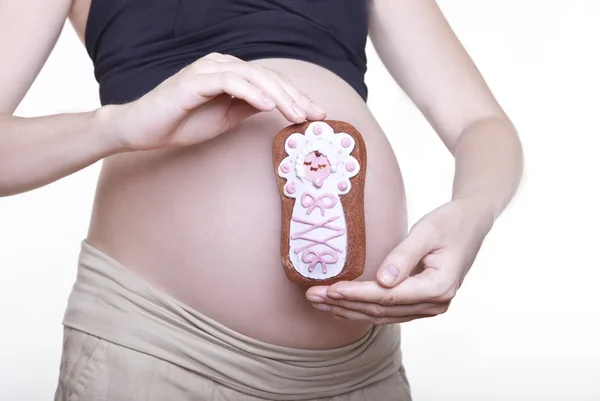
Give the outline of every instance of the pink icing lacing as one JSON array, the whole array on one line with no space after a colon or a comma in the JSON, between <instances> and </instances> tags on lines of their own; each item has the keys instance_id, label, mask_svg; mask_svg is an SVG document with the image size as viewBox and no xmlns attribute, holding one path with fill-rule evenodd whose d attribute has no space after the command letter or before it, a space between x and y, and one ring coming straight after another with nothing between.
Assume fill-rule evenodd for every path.
<instances>
[{"instance_id":1,"label":"pink icing lacing","mask_svg":"<svg viewBox=\"0 0 600 401\"><path fill-rule=\"evenodd\" d=\"M329 241L344 235L345 229L339 227L331 226L328 224L340 218L340 216L332 217L321 222L312 222L293 216L292 221L311 226L310 227L297 233L289 235L291 239L299 239L309 241L310 243L302 247L294 249L294 252L297 253L301 252L314 246L319 244L324 245L341 254L342 250L330 244ZM309 238L304 235L318 228L325 228L334 231L336 234L330 236L323 240Z\"/></svg>"},{"instance_id":2,"label":"pink icing lacing","mask_svg":"<svg viewBox=\"0 0 600 401\"><path fill-rule=\"evenodd\" d=\"M327 274L327 264L333 264L338 262L338 254L343 251L328 242L333 239L337 238L345 234L346 230L337 226L329 225L334 221L340 218L340 216L335 216L319 222L311 222L292 215L292 221L310 226L304 230L290 235L290 238L294 240L299 239L310 242L306 245L293 250L296 253L304 252L301 258L304 263L309 263L308 271L312 272L318 263L320 264L324 274ZM330 194L326 194L316 197L308 192L305 192L302 197L301 203L306 209L309 216L315 208L319 208L323 217L325 214L325 210L333 207L337 202L337 197ZM324 228L333 231L332 235L322 240L313 238L305 235L319 228ZM328 250L320 251L309 249L317 245L323 245L336 252ZM327 198L330 202L324 202Z\"/></svg>"},{"instance_id":3,"label":"pink icing lacing","mask_svg":"<svg viewBox=\"0 0 600 401\"><path fill-rule=\"evenodd\" d=\"M309 263L308 271L312 272L316 266L320 262L323 273L326 274L327 272L327 264L332 264L337 263L338 259L337 253L327 250L320 252L312 250L308 250L303 253L302 258L303 263ZM327 256L329 256L329 260L324 259Z\"/></svg>"},{"instance_id":4,"label":"pink icing lacing","mask_svg":"<svg viewBox=\"0 0 600 401\"><path fill-rule=\"evenodd\" d=\"M338 199L336 195L330 194L324 194L315 198L315 196L308 192L305 192L302 196L301 203L303 207L307 208L307 214L310 215L315 208L319 208L322 216L325 216L325 210L334 207L337 203ZM326 202L327 199L330 202Z\"/></svg>"}]
</instances>

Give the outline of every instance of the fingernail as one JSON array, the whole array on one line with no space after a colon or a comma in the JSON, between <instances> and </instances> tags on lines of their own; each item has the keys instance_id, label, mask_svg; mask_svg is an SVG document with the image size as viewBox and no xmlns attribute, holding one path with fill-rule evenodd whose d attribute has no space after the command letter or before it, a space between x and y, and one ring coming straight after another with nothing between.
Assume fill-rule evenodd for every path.
<instances>
[{"instance_id":1,"label":"fingernail","mask_svg":"<svg viewBox=\"0 0 600 401\"><path fill-rule=\"evenodd\" d=\"M325 109L313 102L310 103L312 104L310 104L313 109L319 113L326 113Z\"/></svg>"},{"instance_id":2,"label":"fingernail","mask_svg":"<svg viewBox=\"0 0 600 401\"><path fill-rule=\"evenodd\" d=\"M334 292L329 292L328 291L327 296L334 299L343 299L343 296L341 294Z\"/></svg>"},{"instance_id":3,"label":"fingernail","mask_svg":"<svg viewBox=\"0 0 600 401\"><path fill-rule=\"evenodd\" d=\"M275 101L266 95L263 95L262 98L263 103L266 107L273 108L276 106L276 105Z\"/></svg>"},{"instance_id":4,"label":"fingernail","mask_svg":"<svg viewBox=\"0 0 600 401\"><path fill-rule=\"evenodd\" d=\"M398 269L391 265L387 265L381 275L381 279L385 284L389 285L393 285L399 275L399 273Z\"/></svg>"},{"instance_id":5,"label":"fingernail","mask_svg":"<svg viewBox=\"0 0 600 401\"><path fill-rule=\"evenodd\" d=\"M322 303L326 301L321 297L315 295L311 295L307 297L307 300L311 302L318 303Z\"/></svg>"},{"instance_id":6,"label":"fingernail","mask_svg":"<svg viewBox=\"0 0 600 401\"><path fill-rule=\"evenodd\" d=\"M313 304L313 307L322 311L331 311L332 309L333 308L329 305L325 304Z\"/></svg>"},{"instance_id":7,"label":"fingernail","mask_svg":"<svg viewBox=\"0 0 600 401\"><path fill-rule=\"evenodd\" d=\"M305 114L300 108L297 104L297 103L294 102L292 105L292 108L295 114L299 117L305 118L306 116Z\"/></svg>"}]
</instances>

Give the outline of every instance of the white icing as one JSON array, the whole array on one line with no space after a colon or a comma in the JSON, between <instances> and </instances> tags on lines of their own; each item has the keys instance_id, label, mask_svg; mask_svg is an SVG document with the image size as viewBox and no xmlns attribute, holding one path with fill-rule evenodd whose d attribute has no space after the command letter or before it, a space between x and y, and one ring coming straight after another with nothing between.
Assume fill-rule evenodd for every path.
<instances>
[{"instance_id":1,"label":"white icing","mask_svg":"<svg viewBox=\"0 0 600 401\"><path fill-rule=\"evenodd\" d=\"M323 273L322 265L317 264L312 272L308 272L309 263L304 263L301 259L303 252L295 253L294 249L307 245L310 242L301 239L295 240L290 240L290 247L289 256L296 271L305 277L316 279L324 279L336 276L341 273L346 260L347 250L347 228L342 205L339 201L330 209L325 209L325 216L323 217L318 207L308 216L306 210L301 204L301 199L299 196L295 202L292 216L300 216L307 221L318 223L331 217L338 216L342 216L330 224L344 229L344 235L328 241L331 245L344 251L338 254L338 261L334 264L327 264L327 273ZM320 227L312 231L309 235L314 238L324 239L334 235L334 231ZM290 224L290 233L296 233L308 229L308 225L291 221ZM324 245L317 245L312 248L319 251L332 250ZM313 194L317 191L311 191Z\"/></svg>"},{"instance_id":2,"label":"white icing","mask_svg":"<svg viewBox=\"0 0 600 401\"><path fill-rule=\"evenodd\" d=\"M327 242L343 252L337 253L338 259L335 264L327 264L326 268L327 272L323 272L322 266L319 262L312 272L308 271L309 264L302 261L302 252L296 253L295 250L311 243L303 239L290 239L290 259L294 267L302 276L315 279L324 279L333 277L339 274L343 268L347 254L347 227L340 196L348 193L351 189L350 179L359 173L360 167L358 160L350 155L355 145L354 139L346 133L334 133L332 127L323 122L314 122L309 125L304 133L295 133L289 136L285 143L285 149L288 156L281 161L278 171L279 176L285 179L284 190L284 195L295 200L292 216L296 216L312 223L319 223L331 217L340 216L329 225L344 229L344 234ZM331 170L331 174L323 180L322 186L318 188L305 176L304 163L305 157L317 150L328 158ZM324 209L324 217L319 208L315 208L310 215L302 204L302 195L307 192L317 197L327 194L338 196L337 201L333 207ZM311 231L307 236L323 241L336 233L322 226ZM311 226L291 220L290 225L290 235L306 230ZM319 252L332 251L329 247L323 244L317 244L309 249ZM348 172L344 166L350 161L356 166L354 171ZM322 134L316 135L312 129L318 124L322 126ZM343 138L349 138L350 146L346 148L341 145ZM295 185L295 191L292 195L286 190L289 184ZM342 191L337 187L340 182L346 182L347 189ZM288 173L284 173L281 168L284 163L290 166ZM293 140L297 143L293 149L289 147L289 140Z\"/></svg>"}]
</instances>

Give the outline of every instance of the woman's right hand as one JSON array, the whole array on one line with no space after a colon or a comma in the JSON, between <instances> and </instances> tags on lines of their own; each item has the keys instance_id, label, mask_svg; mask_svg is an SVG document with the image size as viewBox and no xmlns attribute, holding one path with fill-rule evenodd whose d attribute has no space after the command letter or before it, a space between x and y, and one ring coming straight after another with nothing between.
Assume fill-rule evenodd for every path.
<instances>
[{"instance_id":1,"label":"woman's right hand","mask_svg":"<svg viewBox=\"0 0 600 401\"><path fill-rule=\"evenodd\" d=\"M116 125L115 135L123 148L129 150L149 150L161 148L186 146L205 141L230 129L246 118L261 111L270 111L277 108L286 119L293 123L300 123L306 120L323 120L326 115L325 111L313 103L311 99L282 74L254 63L246 62L232 56L213 53L199 59L163 82L139 99L128 104L109 106L102 109L109 110L110 118Z\"/></svg>"},{"instance_id":2,"label":"woman's right hand","mask_svg":"<svg viewBox=\"0 0 600 401\"><path fill-rule=\"evenodd\" d=\"M67 113L28 118L17 117L13 114L45 62L62 30L72 4L72 0L29 0L25 2L13 1L0 1L0 52L3 62L0 77L0 187L0 197L17 194L46 185L76 172L108 156L131 150L146 150L190 145L202 142L221 134L255 113L277 108L287 120L294 123L325 118L325 112L312 106L310 99L281 74L254 63L244 62L232 56L210 54L189 65L138 99L127 104L103 106L91 112Z\"/></svg>"}]
</instances>

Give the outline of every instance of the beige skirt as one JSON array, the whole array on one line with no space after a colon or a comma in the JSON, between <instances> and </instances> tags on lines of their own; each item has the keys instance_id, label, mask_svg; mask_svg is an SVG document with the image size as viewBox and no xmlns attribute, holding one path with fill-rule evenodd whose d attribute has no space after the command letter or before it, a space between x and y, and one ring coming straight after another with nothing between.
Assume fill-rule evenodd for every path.
<instances>
[{"instance_id":1,"label":"beige skirt","mask_svg":"<svg viewBox=\"0 0 600 401\"><path fill-rule=\"evenodd\" d=\"M77 277L64 318L64 339L59 381L54 400L109 401L134 400L154 401L201 400L340 400L407 401L411 399L409 386L404 371L400 346L400 328L393 325L372 328L363 338L347 346L325 350L306 350L277 346L251 339L212 320L154 288L105 254L83 241Z\"/></svg>"}]
</instances>

